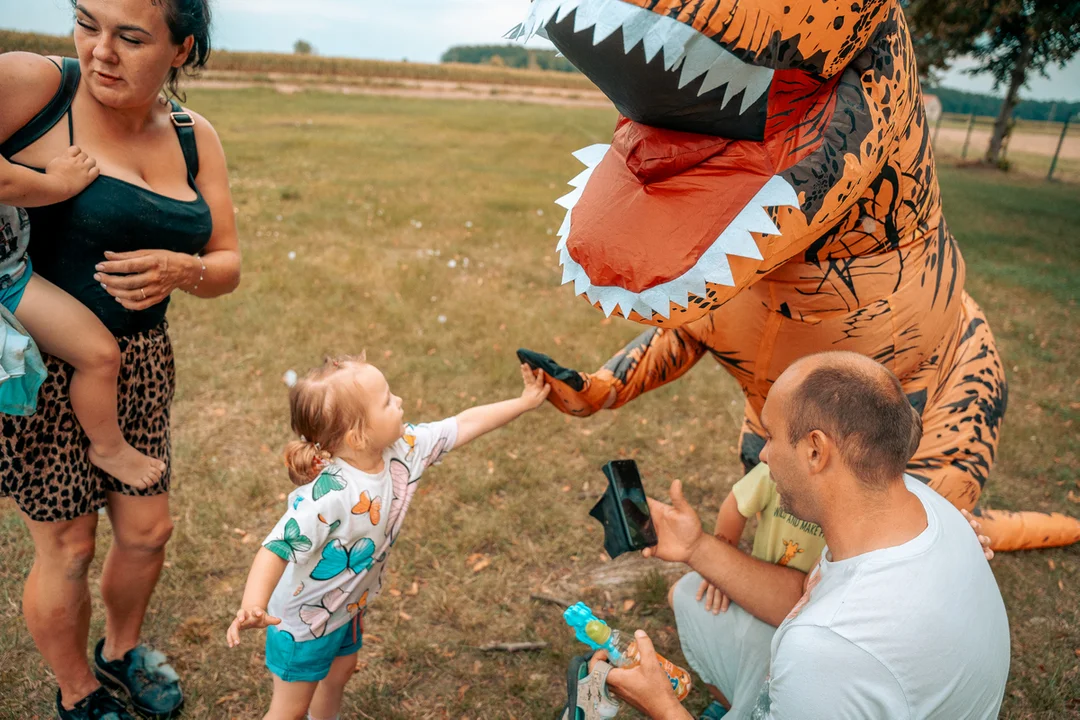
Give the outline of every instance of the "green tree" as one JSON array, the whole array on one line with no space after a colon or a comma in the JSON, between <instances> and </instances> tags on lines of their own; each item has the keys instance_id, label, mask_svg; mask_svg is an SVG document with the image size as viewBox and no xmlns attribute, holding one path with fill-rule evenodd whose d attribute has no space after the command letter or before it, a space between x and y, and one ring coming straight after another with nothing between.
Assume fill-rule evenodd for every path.
<instances>
[{"instance_id":1,"label":"green tree","mask_svg":"<svg viewBox=\"0 0 1080 720\"><path fill-rule=\"evenodd\" d=\"M307 41L300 39L294 43L293 50L294 54L307 55L315 54L315 48Z\"/></svg>"},{"instance_id":2,"label":"green tree","mask_svg":"<svg viewBox=\"0 0 1080 720\"><path fill-rule=\"evenodd\" d=\"M440 58L443 63L460 63L491 64L497 55L505 67L578 72L564 57L558 57L554 50L542 50L527 48L517 44L505 45L455 46L448 49Z\"/></svg>"},{"instance_id":3,"label":"green tree","mask_svg":"<svg viewBox=\"0 0 1080 720\"><path fill-rule=\"evenodd\" d=\"M1004 141L1013 123L1013 110L1019 101L1020 91L1033 71L1046 76L1046 68L1052 64L1062 66L1080 50L1080 3L1075 0L912 0L906 10L917 51L921 44L922 60L928 64L923 73L929 74L936 68L944 68L951 59L962 54L970 54L978 64L966 71L971 74L987 72L994 78L995 89L1005 85L1006 91L984 159L987 163L998 165Z\"/></svg>"},{"instance_id":4,"label":"green tree","mask_svg":"<svg viewBox=\"0 0 1080 720\"><path fill-rule=\"evenodd\" d=\"M975 41L987 21L987 0L973 0L967 3L960 0L914 0L907 5L905 13L908 20L920 78L933 84L937 81L939 72L947 69L955 57L971 52Z\"/></svg>"},{"instance_id":5,"label":"green tree","mask_svg":"<svg viewBox=\"0 0 1080 720\"><path fill-rule=\"evenodd\" d=\"M945 113L984 116L995 116L1001 111L1002 98L983 94L972 93L926 83L923 90L927 94L933 94L937 96ZM1080 102L1024 100L1013 109L1013 117L1019 120L1040 121L1054 120L1059 122L1066 117L1080 113Z\"/></svg>"}]
</instances>

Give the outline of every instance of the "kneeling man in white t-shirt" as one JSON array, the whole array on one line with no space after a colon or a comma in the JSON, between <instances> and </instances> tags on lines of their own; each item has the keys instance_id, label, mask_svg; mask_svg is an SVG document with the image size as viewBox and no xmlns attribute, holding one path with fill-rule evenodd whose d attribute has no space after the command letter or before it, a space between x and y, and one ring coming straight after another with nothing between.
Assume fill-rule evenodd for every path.
<instances>
[{"instance_id":1,"label":"kneeling man in white t-shirt","mask_svg":"<svg viewBox=\"0 0 1080 720\"><path fill-rule=\"evenodd\" d=\"M769 675L756 700L732 712L756 720L799 720L856 718L961 720L997 718L1009 669L1010 636L1003 600L977 537L961 513L938 494L903 473L922 430L896 378L883 366L861 355L837 352L808 356L789 367L772 387L760 418L768 436L760 459L768 463L785 511L821 526L827 544L819 565L807 575L762 562L703 532L696 512L687 504L677 480L671 487L672 506L649 500L659 542L645 556L686 563L753 617L779 626L772 638ZM690 718L676 699L646 637L639 631L642 662L635 669L612 669L606 680L614 693L653 718ZM738 657L739 648L717 647L714 651Z\"/></svg>"}]
</instances>

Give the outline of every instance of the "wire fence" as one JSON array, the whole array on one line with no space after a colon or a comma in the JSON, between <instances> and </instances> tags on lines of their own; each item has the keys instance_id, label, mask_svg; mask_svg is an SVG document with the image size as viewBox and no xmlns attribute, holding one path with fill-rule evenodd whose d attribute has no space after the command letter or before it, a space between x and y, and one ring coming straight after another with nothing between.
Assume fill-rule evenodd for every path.
<instances>
[{"instance_id":1,"label":"wire fence","mask_svg":"<svg viewBox=\"0 0 1080 720\"><path fill-rule=\"evenodd\" d=\"M1023 174L1036 175L1054 181L1080 182L1080 117L1070 117L1062 122L1015 120L1005 139L999 159ZM940 157L960 162L973 162L984 158L993 133L995 117L941 113L933 125L931 138L936 154Z\"/></svg>"}]
</instances>

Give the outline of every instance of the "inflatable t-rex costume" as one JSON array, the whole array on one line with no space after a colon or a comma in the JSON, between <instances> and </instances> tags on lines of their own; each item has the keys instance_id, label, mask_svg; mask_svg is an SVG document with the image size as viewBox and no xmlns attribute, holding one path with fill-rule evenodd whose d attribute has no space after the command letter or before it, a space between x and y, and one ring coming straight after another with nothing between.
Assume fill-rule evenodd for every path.
<instances>
[{"instance_id":1,"label":"inflatable t-rex costume","mask_svg":"<svg viewBox=\"0 0 1080 720\"><path fill-rule=\"evenodd\" d=\"M574 154L588 167L569 184L576 189L558 202L568 210L558 246L566 282L604 311L653 326L593 374L577 373L529 350L523 354L555 379L551 400L563 411L580 416L624 404L647 391L678 378L708 352L739 382L747 398L740 454L749 470L765 442L757 418L771 384L793 360L820 350L843 349L869 355L894 371L923 419L925 434L908 470L961 508L974 508L992 466L1007 394L1003 368L986 317L964 289L965 263L942 215L939 187L907 25L897 0L751 0L534 0L529 17L510 37L546 36L611 99L621 114L611 146L596 145ZM1062 514L983 512L983 525L996 550L1041 547L1080 542L1080 522Z\"/></svg>"}]
</instances>

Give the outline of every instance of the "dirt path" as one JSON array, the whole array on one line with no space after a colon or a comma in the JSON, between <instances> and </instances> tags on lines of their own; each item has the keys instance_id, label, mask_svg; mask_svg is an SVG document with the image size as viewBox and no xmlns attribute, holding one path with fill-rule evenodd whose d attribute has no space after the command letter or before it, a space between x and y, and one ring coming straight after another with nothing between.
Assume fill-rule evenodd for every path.
<instances>
[{"instance_id":1,"label":"dirt path","mask_svg":"<svg viewBox=\"0 0 1080 720\"><path fill-rule=\"evenodd\" d=\"M188 87L203 89L222 89L229 90L262 87L270 87L283 94L292 94L303 91L317 91L350 95L355 94L454 100L493 100L577 107L612 108L610 101L600 91L534 86L514 86L482 83L403 79L361 78L345 80L283 74L270 74L254 78L228 74L189 81Z\"/></svg>"},{"instance_id":2,"label":"dirt path","mask_svg":"<svg viewBox=\"0 0 1080 720\"><path fill-rule=\"evenodd\" d=\"M1009 152L1021 152L1052 157L1059 140L1059 135L1055 133L1025 133L1017 130L1009 140ZM1080 159L1080 126L1075 129L1071 128L1062 146L1060 159ZM990 141L991 130L976 128L972 130L969 146L969 157L981 156ZM938 131L937 142L962 148L967 130L964 128L943 128Z\"/></svg>"}]
</instances>

